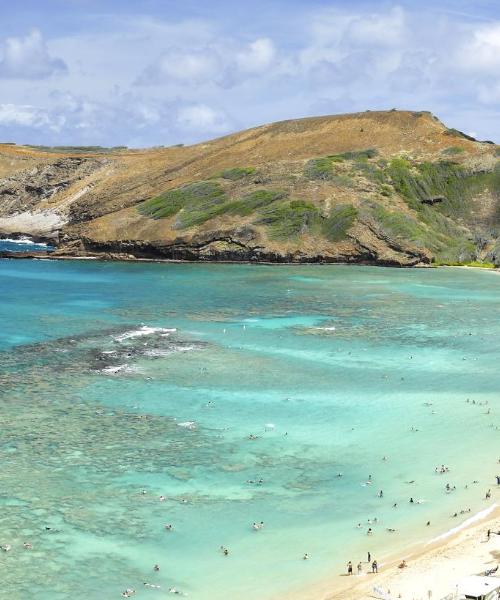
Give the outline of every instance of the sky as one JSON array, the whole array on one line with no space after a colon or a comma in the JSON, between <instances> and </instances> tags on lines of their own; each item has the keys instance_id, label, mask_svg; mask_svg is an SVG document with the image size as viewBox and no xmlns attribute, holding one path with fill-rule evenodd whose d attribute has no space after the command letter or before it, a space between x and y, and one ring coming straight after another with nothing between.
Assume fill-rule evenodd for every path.
<instances>
[{"instance_id":1,"label":"sky","mask_svg":"<svg viewBox=\"0 0 500 600\"><path fill-rule=\"evenodd\" d=\"M0 0L0 141L52 145L93 145L141 147L193 143L265 123L299 117L385 109L430 110L448 125L480 138L500 141L500 1L494 0L404 0L400 2L341 0L77 0Z\"/></svg>"}]
</instances>

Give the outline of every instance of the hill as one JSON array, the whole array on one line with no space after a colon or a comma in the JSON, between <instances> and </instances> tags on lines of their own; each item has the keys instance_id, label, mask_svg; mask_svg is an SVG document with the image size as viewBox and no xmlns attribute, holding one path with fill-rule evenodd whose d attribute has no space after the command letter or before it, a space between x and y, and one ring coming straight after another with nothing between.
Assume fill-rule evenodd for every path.
<instances>
[{"instance_id":1,"label":"hill","mask_svg":"<svg viewBox=\"0 0 500 600\"><path fill-rule=\"evenodd\" d=\"M192 146L128 150L124 148L50 148L0 144L0 236L23 234L56 241L56 255L165 258L189 260L240 260L290 262L359 262L407 266L429 264L482 262L500 265L500 147L488 142L481 142L447 127L429 112L387 111L292 120L266 125Z\"/></svg>"}]
</instances>

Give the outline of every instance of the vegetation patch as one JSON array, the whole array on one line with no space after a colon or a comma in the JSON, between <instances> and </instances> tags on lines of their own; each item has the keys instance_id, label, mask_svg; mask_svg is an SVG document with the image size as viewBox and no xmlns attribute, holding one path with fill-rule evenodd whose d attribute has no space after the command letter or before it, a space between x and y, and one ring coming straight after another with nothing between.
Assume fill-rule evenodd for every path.
<instances>
[{"instance_id":1,"label":"vegetation patch","mask_svg":"<svg viewBox=\"0 0 500 600\"><path fill-rule=\"evenodd\" d=\"M480 268L484 268L489 269L496 268L494 263L489 262L477 261L466 261L462 262L456 261L447 261L436 259L431 262L436 266L466 266Z\"/></svg>"},{"instance_id":2,"label":"vegetation patch","mask_svg":"<svg viewBox=\"0 0 500 600\"><path fill-rule=\"evenodd\" d=\"M262 224L267 226L270 238L282 240L292 239L313 229L319 225L320 218L320 214L316 206L308 201L300 200L291 200L272 204L271 206L261 210L261 215L256 224Z\"/></svg>"},{"instance_id":3,"label":"vegetation patch","mask_svg":"<svg viewBox=\"0 0 500 600\"><path fill-rule=\"evenodd\" d=\"M139 205L138 209L141 214L156 219L164 218L179 214L177 227L187 227L205 222L217 214L227 199L222 187L217 182L195 182L166 192Z\"/></svg>"},{"instance_id":4,"label":"vegetation patch","mask_svg":"<svg viewBox=\"0 0 500 600\"><path fill-rule=\"evenodd\" d=\"M374 158L378 153L376 149L368 149L359 151L350 151L329 156L312 159L307 162L304 168L304 175L309 179L326 180L335 181L339 176L334 173L333 166L336 163L340 163L347 160L352 161L366 161L371 158Z\"/></svg>"},{"instance_id":5,"label":"vegetation patch","mask_svg":"<svg viewBox=\"0 0 500 600\"><path fill-rule=\"evenodd\" d=\"M226 169L214 175L212 178L220 178L227 179L233 181L239 180L251 174L255 173L255 168L251 167L235 167Z\"/></svg>"},{"instance_id":6,"label":"vegetation patch","mask_svg":"<svg viewBox=\"0 0 500 600\"><path fill-rule=\"evenodd\" d=\"M54 146L32 145L27 145L27 147L46 152L51 153L108 153L123 150L128 150L127 146L104 147L102 146Z\"/></svg>"},{"instance_id":7,"label":"vegetation patch","mask_svg":"<svg viewBox=\"0 0 500 600\"><path fill-rule=\"evenodd\" d=\"M500 196L500 171L499 167L490 172L471 173L462 166L452 162L444 161L434 163L426 162L412 166L406 159L395 159L390 162L385 171L396 191L401 194L412 208L418 211L422 211L422 205L427 200L438 197L442 197L443 201L436 205L436 209L449 217L460 218L468 216L470 212L470 200L479 193L487 189L494 195Z\"/></svg>"},{"instance_id":8,"label":"vegetation patch","mask_svg":"<svg viewBox=\"0 0 500 600\"><path fill-rule=\"evenodd\" d=\"M454 128L449 128L445 131L445 135L447 135L455 137L459 137L464 138L470 141L478 141L473 137L468 135Z\"/></svg>"},{"instance_id":9,"label":"vegetation patch","mask_svg":"<svg viewBox=\"0 0 500 600\"><path fill-rule=\"evenodd\" d=\"M228 203L224 205L224 212L231 214L235 214L245 216L252 214L256 210L270 205L273 203L286 197L288 193L278 190L272 190L260 189L248 194L237 200Z\"/></svg>"},{"instance_id":10,"label":"vegetation patch","mask_svg":"<svg viewBox=\"0 0 500 600\"><path fill-rule=\"evenodd\" d=\"M452 147L448 147L443 150L442 149L442 154L450 156L457 155L461 154L465 152L465 149L461 147L457 146L450 146Z\"/></svg>"},{"instance_id":11,"label":"vegetation patch","mask_svg":"<svg viewBox=\"0 0 500 600\"><path fill-rule=\"evenodd\" d=\"M346 238L348 230L350 229L356 220L358 213L357 209L350 204L340 204L342 205L335 206L328 217L322 221L322 231L326 238L331 241L336 242L340 241Z\"/></svg>"}]
</instances>

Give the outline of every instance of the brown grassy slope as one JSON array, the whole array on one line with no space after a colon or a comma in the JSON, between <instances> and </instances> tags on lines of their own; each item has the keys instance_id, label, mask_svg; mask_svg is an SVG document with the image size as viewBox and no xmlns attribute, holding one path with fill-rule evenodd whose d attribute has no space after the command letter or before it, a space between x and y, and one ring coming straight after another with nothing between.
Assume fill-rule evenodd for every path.
<instances>
[{"instance_id":1,"label":"brown grassy slope","mask_svg":"<svg viewBox=\"0 0 500 600\"><path fill-rule=\"evenodd\" d=\"M0 146L0 177L14 179L17 195L3 193L0 180L0 232L19 231L20 222L28 233L43 233L43 227L55 230L61 236L63 248L123 251L136 254L188 258L266 259L277 260L362 260L400 264L427 262L437 252L427 244L425 223L417 239L405 239L406 227L395 233L384 229L373 220L373 205L418 221L419 217L401 194L385 190L350 163L335 165L336 177L326 182L304 177L304 165L310 159L355 150L374 148L378 151L377 161L403 155L417 162L442 160L447 149L458 149L453 159L474 170L491 169L495 162L494 147L451 134L443 124L429 113L392 111L373 112L285 121L259 127L193 146L103 153L60 153L7 145ZM220 214L196 227L178 229L175 217L156 220L143 215L136 208L141 202L188 183L207 180L225 168L253 167L256 175L237 181L218 180L230 200L236 200L256 189L281 189L291 198L311 202L324 220L337 206L349 204L358 210L358 218L343 238L332 242L316 227L305 225L299 235L277 238L253 215ZM48 166L52 187L43 187L34 209L31 171ZM480 222L487 222L496 210L496 201L486 189L476 207ZM23 211L52 216L48 219L18 220ZM471 237L466 224L458 221L455 225Z\"/></svg>"}]
</instances>

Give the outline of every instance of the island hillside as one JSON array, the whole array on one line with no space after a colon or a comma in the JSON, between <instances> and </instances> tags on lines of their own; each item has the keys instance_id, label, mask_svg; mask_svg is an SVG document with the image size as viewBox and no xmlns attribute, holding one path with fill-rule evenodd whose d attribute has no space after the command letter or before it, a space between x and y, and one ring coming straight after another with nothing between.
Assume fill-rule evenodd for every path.
<instances>
[{"instance_id":1,"label":"island hillside","mask_svg":"<svg viewBox=\"0 0 500 600\"><path fill-rule=\"evenodd\" d=\"M107 258L162 258L166 259L291 262L348 262L402 266L438 264L500 264L500 147L490 142L482 142L446 126L430 113L393 110L291 120L265 125L195 145L132 150L126 148L21 146L7 143L0 144L0 237L28 235L35 239L52 241L56 246L55 256L99 256Z\"/></svg>"}]
</instances>

